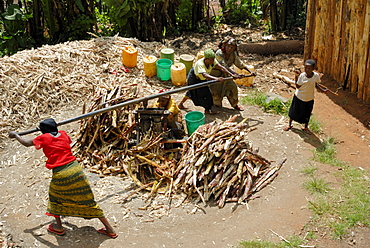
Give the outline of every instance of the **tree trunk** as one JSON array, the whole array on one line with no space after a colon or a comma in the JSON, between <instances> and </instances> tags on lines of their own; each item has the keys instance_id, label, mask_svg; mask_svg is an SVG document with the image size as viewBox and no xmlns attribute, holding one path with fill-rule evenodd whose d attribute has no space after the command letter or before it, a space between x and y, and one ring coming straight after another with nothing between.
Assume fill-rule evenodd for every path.
<instances>
[{"instance_id":1,"label":"tree trunk","mask_svg":"<svg viewBox=\"0 0 370 248\"><path fill-rule=\"evenodd\" d=\"M262 12L262 16L263 20L267 23L269 19L269 0L261 0L260 3Z\"/></svg>"},{"instance_id":2,"label":"tree trunk","mask_svg":"<svg viewBox=\"0 0 370 248\"><path fill-rule=\"evenodd\" d=\"M273 32L277 32L278 31L278 27L279 23L278 18L277 4L277 0L270 0L270 14L271 28Z\"/></svg>"},{"instance_id":3,"label":"tree trunk","mask_svg":"<svg viewBox=\"0 0 370 248\"><path fill-rule=\"evenodd\" d=\"M281 41L272 41L256 43L244 43L239 45L238 48L239 52L245 54L256 54L270 56L268 55L289 54L303 54L304 50L304 46L305 42L301 40L283 40Z\"/></svg>"},{"instance_id":4,"label":"tree trunk","mask_svg":"<svg viewBox=\"0 0 370 248\"><path fill-rule=\"evenodd\" d=\"M224 0L219 0L220 5L223 11L224 11L226 3L226 1Z\"/></svg>"},{"instance_id":5,"label":"tree trunk","mask_svg":"<svg viewBox=\"0 0 370 248\"><path fill-rule=\"evenodd\" d=\"M32 5L33 11L33 16L31 21L30 19L30 33L31 37L35 40L36 44L39 45L43 44L44 40L43 27L41 21L40 13L41 11L40 0L33 0L33 7Z\"/></svg>"},{"instance_id":6,"label":"tree trunk","mask_svg":"<svg viewBox=\"0 0 370 248\"><path fill-rule=\"evenodd\" d=\"M192 29L196 29L196 27L199 21L203 19L203 0L193 0L192 7Z\"/></svg>"},{"instance_id":7,"label":"tree trunk","mask_svg":"<svg viewBox=\"0 0 370 248\"><path fill-rule=\"evenodd\" d=\"M285 30L286 28L287 17L289 12L288 11L288 2L290 2L290 0L283 0L282 2L280 16L279 20L280 20L279 30Z\"/></svg>"}]
</instances>

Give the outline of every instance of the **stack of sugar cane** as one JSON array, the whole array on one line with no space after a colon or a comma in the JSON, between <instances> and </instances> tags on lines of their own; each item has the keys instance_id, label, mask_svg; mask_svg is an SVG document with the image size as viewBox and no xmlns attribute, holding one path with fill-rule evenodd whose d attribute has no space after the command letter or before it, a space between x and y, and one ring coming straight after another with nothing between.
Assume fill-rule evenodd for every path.
<instances>
[{"instance_id":1,"label":"stack of sugar cane","mask_svg":"<svg viewBox=\"0 0 370 248\"><path fill-rule=\"evenodd\" d=\"M242 203L249 199L254 193L259 191L275 178L284 161L278 165L274 165L269 161L254 152L252 146L247 139L247 134L254 129L249 127L246 119L239 123L233 121L239 116L234 116L222 123L213 122L199 127L187 141L181 152L172 152L170 156L163 150L162 135L149 131L136 146L129 146L129 140L134 136L135 122L132 110L137 107L132 105L88 118L82 122L80 131L76 145L77 152L81 157L82 164L91 171L103 175L126 175L142 189L151 190L151 196L158 192L182 191L192 197L197 195L204 203L212 199L218 202L219 207L223 207L226 202L235 202ZM119 103L136 97L135 87L127 86L117 86L112 90L100 88L90 106L88 112Z\"/></svg>"},{"instance_id":2,"label":"stack of sugar cane","mask_svg":"<svg viewBox=\"0 0 370 248\"><path fill-rule=\"evenodd\" d=\"M82 164L91 171L103 175L109 175L113 173L120 173L124 171L122 167L116 162L121 156L121 152L127 150L128 146L128 141L126 136L133 128L134 122L130 113L130 109L136 106L129 106L111 111L82 120L74 149L77 156L83 157ZM127 85L123 86L118 86L111 90L103 88L97 88L96 92L86 112L90 112L122 102L136 97L136 91L134 85Z\"/></svg>"},{"instance_id":3,"label":"stack of sugar cane","mask_svg":"<svg viewBox=\"0 0 370 248\"><path fill-rule=\"evenodd\" d=\"M197 195L205 203L211 199L217 201L219 207L223 207L226 202L236 202L241 203L249 199L253 193L258 192L274 179L285 160L277 165L272 165L270 161L253 152L251 146L248 142L246 136L252 129L245 123L247 119L239 123L233 122L235 116L223 123L218 124L214 122L201 126L189 139L185 147L180 161L174 173L174 189L182 191L186 193L190 196Z\"/></svg>"},{"instance_id":4,"label":"stack of sugar cane","mask_svg":"<svg viewBox=\"0 0 370 248\"><path fill-rule=\"evenodd\" d=\"M137 104L124 107L91 117L82 121L76 144L74 147L75 153L79 158L81 164L89 170L102 176L107 175L127 175L140 187L147 184L154 186L145 188L157 191L169 184L176 163L173 158L179 157L180 152L166 153L162 148L163 144L161 143L163 135L150 131L142 138L140 142L134 146L129 146L129 141L136 137L134 133L136 123L132 111L139 106ZM98 88L94 98L90 104L86 112L90 112L126 101L137 97L137 93L135 85L126 85L124 86L117 86L111 90L104 88Z\"/></svg>"}]
</instances>

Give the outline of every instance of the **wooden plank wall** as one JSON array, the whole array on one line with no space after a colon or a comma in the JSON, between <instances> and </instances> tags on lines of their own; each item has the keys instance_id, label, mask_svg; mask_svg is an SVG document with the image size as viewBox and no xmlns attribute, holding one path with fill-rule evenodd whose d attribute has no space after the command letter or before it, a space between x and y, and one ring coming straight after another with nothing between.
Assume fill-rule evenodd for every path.
<instances>
[{"instance_id":1,"label":"wooden plank wall","mask_svg":"<svg viewBox=\"0 0 370 248\"><path fill-rule=\"evenodd\" d=\"M326 74L330 75L345 88L356 94L358 98L370 103L370 0L308 0L306 30L305 50L304 59L314 59L317 63L318 70Z\"/></svg>"}]
</instances>

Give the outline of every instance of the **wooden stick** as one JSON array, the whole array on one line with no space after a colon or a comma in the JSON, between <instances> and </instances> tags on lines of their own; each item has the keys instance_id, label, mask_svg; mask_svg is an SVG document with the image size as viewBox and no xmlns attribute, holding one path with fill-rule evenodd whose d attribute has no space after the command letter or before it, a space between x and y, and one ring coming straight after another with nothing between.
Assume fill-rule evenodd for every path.
<instances>
[{"instance_id":1,"label":"wooden stick","mask_svg":"<svg viewBox=\"0 0 370 248\"><path fill-rule=\"evenodd\" d=\"M153 182L146 184L137 189L136 190L125 197L122 198L123 201L125 201L129 198L135 194L139 192L145 188L152 185L153 184L155 183Z\"/></svg>"},{"instance_id":2,"label":"wooden stick","mask_svg":"<svg viewBox=\"0 0 370 248\"><path fill-rule=\"evenodd\" d=\"M334 92L325 86L319 83L317 83L318 87L324 92L328 91L329 92L337 96L338 96L338 95L337 91L341 88L341 87L337 89L338 90L335 92Z\"/></svg>"},{"instance_id":3,"label":"wooden stick","mask_svg":"<svg viewBox=\"0 0 370 248\"><path fill-rule=\"evenodd\" d=\"M295 84L295 82L288 77L286 76L280 75L276 73L273 73L273 76L282 80L282 81L290 86L296 85ZM338 88L336 92L335 92L331 90L325 86L319 83L317 83L318 87L324 92L328 92L327 91L337 96L338 96L338 95L337 91L341 88Z\"/></svg>"},{"instance_id":4,"label":"wooden stick","mask_svg":"<svg viewBox=\"0 0 370 248\"><path fill-rule=\"evenodd\" d=\"M289 86L293 87L293 85L295 89L295 81L290 79L290 78L286 76L280 75L275 72L274 74L273 72L273 76L279 79L280 79Z\"/></svg>"},{"instance_id":5,"label":"wooden stick","mask_svg":"<svg viewBox=\"0 0 370 248\"><path fill-rule=\"evenodd\" d=\"M88 118L89 117L102 114L110 111L130 105L138 104L139 103L164 96L169 95L176 93L194 89L196 89L218 83L222 83L217 80L209 80L211 81L207 81L199 83L194 85L186 86L169 91L167 91L153 95L148 96L140 98L130 100L117 104L104 108L100 109L87 113L68 119L58 122L57 123L58 126L64 125L69 123ZM32 133L38 131L39 131L37 127L33 129L17 133L21 136ZM223 82L229 80L234 79L231 77L226 77Z\"/></svg>"},{"instance_id":6,"label":"wooden stick","mask_svg":"<svg viewBox=\"0 0 370 248\"><path fill-rule=\"evenodd\" d=\"M285 242L290 244L290 241L289 241L282 236L275 232L271 229L269 229L270 231L281 239Z\"/></svg>"}]
</instances>

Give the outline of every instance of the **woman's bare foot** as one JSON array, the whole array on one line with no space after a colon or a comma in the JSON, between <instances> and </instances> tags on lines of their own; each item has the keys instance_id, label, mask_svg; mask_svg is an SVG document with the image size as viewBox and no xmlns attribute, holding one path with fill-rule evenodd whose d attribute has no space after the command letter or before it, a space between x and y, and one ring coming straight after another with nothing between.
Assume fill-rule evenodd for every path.
<instances>
[{"instance_id":1,"label":"woman's bare foot","mask_svg":"<svg viewBox=\"0 0 370 248\"><path fill-rule=\"evenodd\" d=\"M59 225L52 223L54 224L50 224L47 228L48 231L58 235L61 236L65 235L66 233L66 231L62 228L64 227L58 226Z\"/></svg>"},{"instance_id":2,"label":"woman's bare foot","mask_svg":"<svg viewBox=\"0 0 370 248\"><path fill-rule=\"evenodd\" d=\"M288 126L282 129L285 131L289 131L292 127L293 126Z\"/></svg>"}]
</instances>

